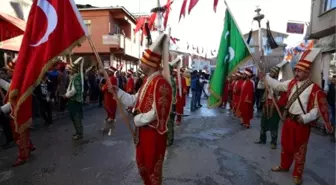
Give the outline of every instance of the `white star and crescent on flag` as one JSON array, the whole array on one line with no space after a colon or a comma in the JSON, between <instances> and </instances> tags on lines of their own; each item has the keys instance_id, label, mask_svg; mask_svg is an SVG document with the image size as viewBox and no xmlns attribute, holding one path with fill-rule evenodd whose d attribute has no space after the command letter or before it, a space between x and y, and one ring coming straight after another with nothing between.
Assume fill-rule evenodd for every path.
<instances>
[{"instance_id":1,"label":"white star and crescent on flag","mask_svg":"<svg viewBox=\"0 0 336 185\"><path fill-rule=\"evenodd\" d=\"M235 56L235 51L234 50L230 45L229 48L229 56L228 54L225 58L225 61L230 62L232 61ZM227 38L229 35L230 34L228 30L225 35L225 40L227 40Z\"/></svg>"},{"instance_id":2,"label":"white star and crescent on flag","mask_svg":"<svg viewBox=\"0 0 336 185\"><path fill-rule=\"evenodd\" d=\"M36 47L48 41L49 36L55 29L57 25L58 19L57 13L54 7L46 0L38 0L37 6L41 8L41 9L45 14L47 18L47 28L45 33L43 37L35 44L34 44L30 46Z\"/></svg>"}]
</instances>

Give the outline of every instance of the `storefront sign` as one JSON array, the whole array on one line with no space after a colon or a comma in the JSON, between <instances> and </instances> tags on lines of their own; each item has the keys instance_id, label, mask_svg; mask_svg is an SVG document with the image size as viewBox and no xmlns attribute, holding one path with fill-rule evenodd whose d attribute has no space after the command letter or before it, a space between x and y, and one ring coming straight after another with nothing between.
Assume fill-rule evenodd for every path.
<instances>
[{"instance_id":1,"label":"storefront sign","mask_svg":"<svg viewBox=\"0 0 336 185\"><path fill-rule=\"evenodd\" d=\"M304 26L306 26L302 23L300 23L288 22L287 25L287 33L291 33L302 34L304 33Z\"/></svg>"},{"instance_id":2,"label":"storefront sign","mask_svg":"<svg viewBox=\"0 0 336 185\"><path fill-rule=\"evenodd\" d=\"M120 39L119 35L103 35L102 38L103 45L119 45L120 43Z\"/></svg>"}]
</instances>

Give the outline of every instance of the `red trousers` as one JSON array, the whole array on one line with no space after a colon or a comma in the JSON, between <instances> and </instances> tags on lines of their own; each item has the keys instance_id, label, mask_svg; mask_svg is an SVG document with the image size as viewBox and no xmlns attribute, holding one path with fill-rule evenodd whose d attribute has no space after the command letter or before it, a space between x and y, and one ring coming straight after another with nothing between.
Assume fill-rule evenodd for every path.
<instances>
[{"instance_id":1,"label":"red trousers","mask_svg":"<svg viewBox=\"0 0 336 185\"><path fill-rule=\"evenodd\" d=\"M140 174L145 185L162 185L162 170L165 153L166 149L167 139L167 134L160 135L155 129L148 127L139 127L139 142L136 149L136 159L139 171Z\"/></svg>"},{"instance_id":2,"label":"red trousers","mask_svg":"<svg viewBox=\"0 0 336 185\"><path fill-rule=\"evenodd\" d=\"M104 108L107 114L108 118L113 119L115 119L116 112L117 106L116 100L114 99L112 94L111 94L106 91L104 94Z\"/></svg>"},{"instance_id":3,"label":"red trousers","mask_svg":"<svg viewBox=\"0 0 336 185\"><path fill-rule=\"evenodd\" d=\"M112 106L106 107L107 106L104 107L107 114L107 117L111 119L115 119L116 111L116 106Z\"/></svg>"},{"instance_id":4,"label":"red trousers","mask_svg":"<svg viewBox=\"0 0 336 185\"><path fill-rule=\"evenodd\" d=\"M26 129L24 132L20 133L15 132L15 126L13 120L11 120L11 127L13 134L14 140L17 145L19 149L18 155L18 159L21 160L25 161L29 159L30 153L34 146L31 141L30 138L30 133L29 129Z\"/></svg>"},{"instance_id":5,"label":"red trousers","mask_svg":"<svg viewBox=\"0 0 336 185\"><path fill-rule=\"evenodd\" d=\"M295 160L293 175L294 177L301 178L303 174L304 167L307 149L308 139L309 141L310 131L311 129L309 125L301 124L300 124L293 120L289 118L287 118L284 123L282 130L281 143L282 147L281 158L281 165L280 163L281 168L285 169L289 169L291 166L294 160Z\"/></svg>"}]
</instances>

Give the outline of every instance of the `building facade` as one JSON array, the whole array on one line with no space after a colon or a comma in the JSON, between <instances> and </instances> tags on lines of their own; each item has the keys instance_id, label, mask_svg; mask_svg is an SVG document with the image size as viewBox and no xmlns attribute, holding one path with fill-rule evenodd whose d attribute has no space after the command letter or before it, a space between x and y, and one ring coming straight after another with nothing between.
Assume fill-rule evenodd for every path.
<instances>
[{"instance_id":1,"label":"building facade","mask_svg":"<svg viewBox=\"0 0 336 185\"><path fill-rule=\"evenodd\" d=\"M273 37L276 42L279 46L279 47L275 49L271 49L268 44L267 41L266 33L266 29L262 28L262 46L264 53L264 62L256 61L255 62L259 62L259 66L264 70L268 71L268 69L269 69L282 61L284 57L284 52L285 46L284 41L288 36L287 34L274 31L271 31ZM251 39L249 43L249 47L250 51L253 56L254 59L256 60L260 59L261 55L261 53L259 50L259 30L254 30L252 33ZM254 62L251 58L246 63L239 67L242 69L249 68L253 70L254 74L258 73L257 72L257 68ZM244 39L247 40L249 34L247 33L248 34L244 34Z\"/></svg>"},{"instance_id":2,"label":"building facade","mask_svg":"<svg viewBox=\"0 0 336 185\"><path fill-rule=\"evenodd\" d=\"M123 7L119 7L97 8L93 7L91 8L80 8L79 10L86 26L89 34L93 41L96 49L104 63L104 65L123 66L122 70L125 71L129 69L136 69L139 58L142 51L142 48L140 44L140 33L135 34L134 31L136 24L136 18ZM74 49L73 54L77 56L83 56L89 60L95 61L94 54L88 41L84 41L81 46Z\"/></svg>"},{"instance_id":3,"label":"building facade","mask_svg":"<svg viewBox=\"0 0 336 185\"><path fill-rule=\"evenodd\" d=\"M310 39L316 39L316 43L315 47L322 48L322 70L326 81L329 76L336 74L335 58L336 38L336 0L311 0L311 13L310 24L307 31L307 37Z\"/></svg>"}]
</instances>

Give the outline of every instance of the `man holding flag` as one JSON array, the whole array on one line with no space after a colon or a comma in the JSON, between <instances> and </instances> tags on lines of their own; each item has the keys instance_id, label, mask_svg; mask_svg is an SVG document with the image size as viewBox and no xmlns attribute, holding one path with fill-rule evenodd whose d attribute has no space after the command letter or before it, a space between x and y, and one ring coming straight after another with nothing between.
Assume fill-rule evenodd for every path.
<instances>
[{"instance_id":1,"label":"man holding flag","mask_svg":"<svg viewBox=\"0 0 336 185\"><path fill-rule=\"evenodd\" d=\"M209 107L217 107L221 104L222 100L223 87L228 75L232 73L239 65L251 58L251 55L245 43L237 25L236 24L233 17L227 8L225 15L225 19L224 30L223 30L217 58L216 67L212 78L210 82L210 96L208 100Z\"/></svg>"},{"instance_id":2,"label":"man holding flag","mask_svg":"<svg viewBox=\"0 0 336 185\"><path fill-rule=\"evenodd\" d=\"M28 19L27 25L22 42L10 87L9 96L9 100L11 107L11 114L14 119L14 124L15 132L18 136L16 142L19 147L19 156L13 166L22 165L27 161L33 148L29 138L29 127L32 121L32 93L34 89L40 82L43 76L54 63L58 56L62 55L70 51L84 39L87 32L76 6L74 0L35 0L32 5ZM59 42L61 38L63 42Z\"/></svg>"}]
</instances>

